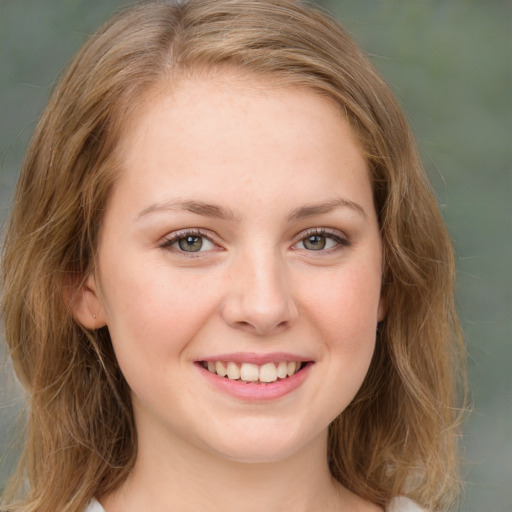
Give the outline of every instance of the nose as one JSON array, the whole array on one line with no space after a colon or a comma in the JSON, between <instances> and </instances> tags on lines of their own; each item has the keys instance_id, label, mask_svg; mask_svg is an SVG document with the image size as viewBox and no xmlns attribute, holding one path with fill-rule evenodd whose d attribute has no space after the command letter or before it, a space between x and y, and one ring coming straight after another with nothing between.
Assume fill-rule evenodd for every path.
<instances>
[{"instance_id":1,"label":"nose","mask_svg":"<svg viewBox=\"0 0 512 512\"><path fill-rule=\"evenodd\" d=\"M291 288L292 284L285 265L275 256L267 256L265 257L244 258L232 267L229 277L228 291L222 306L222 315L225 322L233 328L257 335L268 335L285 329L294 324L298 317L298 308Z\"/></svg>"}]
</instances>

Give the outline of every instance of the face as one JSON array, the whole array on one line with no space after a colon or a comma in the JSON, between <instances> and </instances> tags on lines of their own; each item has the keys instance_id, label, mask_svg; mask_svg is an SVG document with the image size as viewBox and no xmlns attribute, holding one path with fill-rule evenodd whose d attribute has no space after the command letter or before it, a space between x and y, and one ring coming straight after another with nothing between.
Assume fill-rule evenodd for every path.
<instances>
[{"instance_id":1,"label":"face","mask_svg":"<svg viewBox=\"0 0 512 512\"><path fill-rule=\"evenodd\" d=\"M189 79L171 94L155 97L130 126L122 146L123 170L108 204L100 237L97 274L88 278L84 295L82 321L94 327L107 324L120 367L130 387L140 445L171 442L237 461L272 461L284 458L326 437L328 425L352 401L367 372L374 349L377 323L384 313L381 303L381 244L367 166L348 124L332 102L310 91L266 86L261 82L220 75L202 79Z\"/></svg>"}]
</instances>

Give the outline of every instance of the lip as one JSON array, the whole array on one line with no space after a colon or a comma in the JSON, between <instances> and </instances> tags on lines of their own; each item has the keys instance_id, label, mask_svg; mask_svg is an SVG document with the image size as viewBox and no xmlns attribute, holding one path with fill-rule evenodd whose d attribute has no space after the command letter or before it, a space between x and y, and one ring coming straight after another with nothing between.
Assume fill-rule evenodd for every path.
<instances>
[{"instance_id":1,"label":"lip","mask_svg":"<svg viewBox=\"0 0 512 512\"><path fill-rule=\"evenodd\" d=\"M257 402L276 400L285 396L291 393L302 385L307 378L314 363L312 360L297 355L281 353L265 354L259 354L238 353L234 354L220 354L215 356L197 360L195 365L207 382L222 392L244 401ZM231 380L225 377L221 377L200 365L200 361L230 361L238 363L245 362L260 365L272 362L287 361L295 361L305 363L299 371L290 377L270 383L262 383L246 382Z\"/></svg>"},{"instance_id":2,"label":"lip","mask_svg":"<svg viewBox=\"0 0 512 512\"><path fill-rule=\"evenodd\" d=\"M205 357L204 358L196 359L196 363L202 361L206 362L213 361L229 361L237 363L250 363L258 365L262 365L273 362L275 363L283 361L288 362L299 362L303 363L308 362L312 362L312 358L305 357L290 353L278 352L264 354L260 354L252 352L243 353L239 352L237 353L228 353Z\"/></svg>"}]
</instances>

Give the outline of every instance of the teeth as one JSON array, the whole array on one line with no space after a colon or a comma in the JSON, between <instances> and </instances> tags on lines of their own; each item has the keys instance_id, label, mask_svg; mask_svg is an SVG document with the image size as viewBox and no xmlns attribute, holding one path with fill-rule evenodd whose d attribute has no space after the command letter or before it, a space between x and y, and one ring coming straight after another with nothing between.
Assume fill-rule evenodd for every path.
<instances>
[{"instance_id":1,"label":"teeth","mask_svg":"<svg viewBox=\"0 0 512 512\"><path fill-rule=\"evenodd\" d=\"M249 381L256 382L259 378L259 370L258 366L253 364L247 363L242 363L240 370L240 377L242 381Z\"/></svg>"},{"instance_id":2,"label":"teeth","mask_svg":"<svg viewBox=\"0 0 512 512\"><path fill-rule=\"evenodd\" d=\"M260 366L250 363L242 363L215 361L209 361L202 365L211 372L216 374L221 377L226 377L232 380L240 380L246 382L252 382L271 383L294 375L301 367L301 362L287 362L283 361L274 363L267 363Z\"/></svg>"},{"instance_id":3,"label":"teeth","mask_svg":"<svg viewBox=\"0 0 512 512\"><path fill-rule=\"evenodd\" d=\"M227 367L227 375L229 379L234 380L238 380L240 377L240 369L236 363L232 362L228 362Z\"/></svg>"},{"instance_id":4,"label":"teeth","mask_svg":"<svg viewBox=\"0 0 512 512\"><path fill-rule=\"evenodd\" d=\"M219 362L215 362L215 369L218 376L224 377L227 375L227 371L226 367L222 362L218 361Z\"/></svg>"},{"instance_id":5,"label":"teeth","mask_svg":"<svg viewBox=\"0 0 512 512\"><path fill-rule=\"evenodd\" d=\"M268 383L276 381L278 376L276 367L274 363L269 363L261 366L260 371L259 377L260 381Z\"/></svg>"},{"instance_id":6,"label":"teeth","mask_svg":"<svg viewBox=\"0 0 512 512\"><path fill-rule=\"evenodd\" d=\"M297 365L295 362L288 362L287 367L287 372L289 376L293 375L296 371Z\"/></svg>"},{"instance_id":7,"label":"teeth","mask_svg":"<svg viewBox=\"0 0 512 512\"><path fill-rule=\"evenodd\" d=\"M286 362L281 362L278 364L277 371L277 377L280 378L286 378L288 375L288 366Z\"/></svg>"}]
</instances>

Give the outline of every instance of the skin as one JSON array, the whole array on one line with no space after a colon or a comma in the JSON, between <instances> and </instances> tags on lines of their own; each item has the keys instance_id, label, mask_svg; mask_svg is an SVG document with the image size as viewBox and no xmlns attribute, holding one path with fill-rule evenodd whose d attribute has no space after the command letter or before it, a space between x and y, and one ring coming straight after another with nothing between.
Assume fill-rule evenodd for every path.
<instances>
[{"instance_id":1,"label":"skin","mask_svg":"<svg viewBox=\"0 0 512 512\"><path fill-rule=\"evenodd\" d=\"M108 326L118 361L132 392L139 447L134 470L118 491L101 499L106 511L233 511L332 510L368 511L381 509L360 499L332 480L326 460L328 424L351 402L366 375L374 349L377 322L385 315L381 295L381 243L367 165L348 124L331 101L307 90L271 86L257 78L222 72L209 76L184 79L173 91L156 95L129 125L121 149L124 168L108 204L100 236L97 271L87 279L74 315L88 328ZM211 384L197 362L225 354L269 355L279 352L309 361L306 375L298 387L276 399L252 400L230 395ZM201 230L202 250L192 253L181 250L175 235L185 229ZM325 249L313 250L307 242L314 235L317 243ZM197 208L198 202L217 206Z\"/></svg>"}]
</instances>

